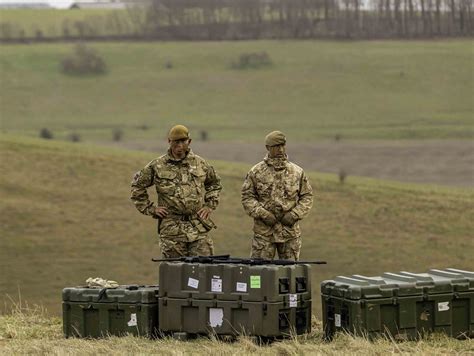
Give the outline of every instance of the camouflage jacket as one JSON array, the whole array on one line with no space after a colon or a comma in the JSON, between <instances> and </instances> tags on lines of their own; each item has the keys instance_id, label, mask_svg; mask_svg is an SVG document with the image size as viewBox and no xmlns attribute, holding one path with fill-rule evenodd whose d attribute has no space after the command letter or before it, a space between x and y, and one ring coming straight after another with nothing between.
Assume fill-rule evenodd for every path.
<instances>
[{"instance_id":1,"label":"camouflage jacket","mask_svg":"<svg viewBox=\"0 0 474 356\"><path fill-rule=\"evenodd\" d=\"M139 212L157 218L155 214L155 205L150 200L147 189L153 185L156 189L158 198L157 206L166 207L171 215L192 215L205 206L214 209L218 206L220 192L222 188L219 177L213 168L202 158L189 150L185 158L181 160L176 160L168 153L150 162L140 171L135 174L131 186L131 199Z\"/></svg>"},{"instance_id":2,"label":"camouflage jacket","mask_svg":"<svg viewBox=\"0 0 474 356\"><path fill-rule=\"evenodd\" d=\"M242 189L241 199L244 209L250 216L254 218L254 234L274 242L283 242L295 238L299 238L301 234L300 228L298 222L291 227L284 226L279 222L272 227L266 225L261 219L263 213L267 210L272 212L279 221L285 213L290 212L299 220L307 216L312 206L313 198L313 192L310 184L302 168L286 159L271 159L267 156L263 161L252 167L245 179Z\"/></svg>"}]
</instances>

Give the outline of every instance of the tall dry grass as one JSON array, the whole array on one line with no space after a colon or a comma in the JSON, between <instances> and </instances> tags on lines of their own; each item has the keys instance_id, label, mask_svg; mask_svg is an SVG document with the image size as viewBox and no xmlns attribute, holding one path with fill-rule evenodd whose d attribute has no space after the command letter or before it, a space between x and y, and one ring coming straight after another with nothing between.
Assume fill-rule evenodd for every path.
<instances>
[{"instance_id":1,"label":"tall dry grass","mask_svg":"<svg viewBox=\"0 0 474 356\"><path fill-rule=\"evenodd\" d=\"M322 323L314 317L312 321L313 331L308 334L298 336L294 335L287 339L261 345L256 343L251 337L243 336L232 342L221 340L215 337L203 337L188 341L179 341L168 337L155 340L132 336L120 337L109 337L101 339L65 339L62 334L61 318L49 317L43 307L36 305L31 306L20 300L14 302L14 307L9 314L0 315L0 355L21 354L88 355L106 354L113 355L147 354L174 355L286 355L385 355L389 354L406 355L470 355L474 354L474 340L458 340L442 335L433 335L416 342L398 342L388 339L381 339L371 342L366 339L343 334L337 335L333 342L324 342L322 338Z\"/></svg>"}]
</instances>

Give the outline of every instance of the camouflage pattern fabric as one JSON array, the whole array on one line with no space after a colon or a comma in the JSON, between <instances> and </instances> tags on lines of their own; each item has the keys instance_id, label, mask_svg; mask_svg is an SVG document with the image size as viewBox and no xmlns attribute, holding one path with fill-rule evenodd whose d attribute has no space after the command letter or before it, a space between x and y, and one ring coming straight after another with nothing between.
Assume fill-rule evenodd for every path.
<instances>
[{"instance_id":1,"label":"camouflage pattern fabric","mask_svg":"<svg viewBox=\"0 0 474 356\"><path fill-rule=\"evenodd\" d=\"M120 286L119 285L116 281L103 279L104 278L99 277L93 278L91 277L86 280L86 285L91 288L117 288Z\"/></svg>"},{"instance_id":2,"label":"camouflage pattern fabric","mask_svg":"<svg viewBox=\"0 0 474 356\"><path fill-rule=\"evenodd\" d=\"M298 222L291 226L285 226L280 221L288 211L299 221L307 216L312 206L313 198L313 192L307 177L302 168L284 158L271 158L267 156L264 160L251 168L244 181L241 197L243 206L248 215L254 218L254 242L252 246L252 256L265 253L260 251L261 241L265 241L276 244L287 243L291 240L300 239L301 233ZM278 221L275 225L271 226L266 225L262 218L268 212L274 214ZM277 244L268 250L268 255L274 256L274 249L278 251L281 259L286 254L281 246L282 255ZM293 241L291 246L297 246L302 244ZM300 255L298 250L296 256Z\"/></svg>"},{"instance_id":3,"label":"camouflage pattern fabric","mask_svg":"<svg viewBox=\"0 0 474 356\"><path fill-rule=\"evenodd\" d=\"M222 188L219 177L213 168L202 158L189 150L185 158L181 160L176 160L168 153L150 162L140 171L135 174L131 186L131 199L134 203L137 210L156 219L160 218L155 213L155 206L167 207L168 217L158 220L158 234L161 239L181 241L185 239L189 244L200 240L207 240L207 233L213 226L213 222L200 220L196 213L203 207L215 209L219 202L219 195ZM147 188L155 186L158 198L157 205L150 201ZM185 252L179 247L178 251Z\"/></svg>"},{"instance_id":4,"label":"camouflage pattern fabric","mask_svg":"<svg viewBox=\"0 0 474 356\"><path fill-rule=\"evenodd\" d=\"M208 235L201 234L199 239L191 242L185 237L160 237L160 248L162 252L163 258L174 258L188 256L205 256L214 255L214 250L213 241Z\"/></svg>"},{"instance_id":5,"label":"camouflage pattern fabric","mask_svg":"<svg viewBox=\"0 0 474 356\"><path fill-rule=\"evenodd\" d=\"M301 237L296 238L280 243L275 243L268 240L255 235L252 242L251 255L252 258L260 258L273 260L277 251L280 259L291 260L299 261L299 257L301 246Z\"/></svg>"}]
</instances>

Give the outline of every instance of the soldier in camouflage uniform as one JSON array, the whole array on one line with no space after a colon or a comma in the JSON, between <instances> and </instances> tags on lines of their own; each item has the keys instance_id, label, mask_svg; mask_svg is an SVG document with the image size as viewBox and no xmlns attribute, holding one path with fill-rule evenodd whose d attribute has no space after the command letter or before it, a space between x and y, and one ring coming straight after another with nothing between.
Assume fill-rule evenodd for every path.
<instances>
[{"instance_id":1,"label":"soldier in camouflage uniform","mask_svg":"<svg viewBox=\"0 0 474 356\"><path fill-rule=\"evenodd\" d=\"M170 258L186 256L213 255L213 242L207 233L215 226L210 217L211 212L217 207L221 188L220 179L212 166L199 156L194 154L189 147L191 140L188 129L180 124L171 129L168 136L169 148L168 153L150 162L140 171L135 174L132 182L131 199L134 203L138 211L145 215L149 215L158 220L158 232L162 254L166 258ZM154 185L159 198L156 206L150 200L146 189Z\"/></svg>"},{"instance_id":2,"label":"soldier in camouflage uniform","mask_svg":"<svg viewBox=\"0 0 474 356\"><path fill-rule=\"evenodd\" d=\"M274 131L266 136L265 142L268 153L264 160L251 168L244 181L241 197L243 206L248 215L254 218L254 236L251 251L251 257L258 258L273 259L277 250L280 259L289 259L298 260L301 246L301 233L298 221L306 217L312 207L313 197L312 189L302 168L293 163L289 162L286 153L286 137L279 131Z\"/></svg>"}]
</instances>

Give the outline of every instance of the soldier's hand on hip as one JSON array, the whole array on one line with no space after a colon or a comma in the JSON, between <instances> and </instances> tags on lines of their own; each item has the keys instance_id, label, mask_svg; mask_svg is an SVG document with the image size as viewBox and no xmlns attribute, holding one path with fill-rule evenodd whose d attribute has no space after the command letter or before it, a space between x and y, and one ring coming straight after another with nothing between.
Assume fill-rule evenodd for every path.
<instances>
[{"instance_id":1,"label":"soldier's hand on hip","mask_svg":"<svg viewBox=\"0 0 474 356\"><path fill-rule=\"evenodd\" d=\"M202 207L197 213L200 218L205 220L208 219L212 211L211 209L207 207Z\"/></svg>"},{"instance_id":2,"label":"soldier's hand on hip","mask_svg":"<svg viewBox=\"0 0 474 356\"><path fill-rule=\"evenodd\" d=\"M164 218L168 215L168 211L166 207L156 207L155 210L155 214L159 216L160 218Z\"/></svg>"},{"instance_id":3,"label":"soldier's hand on hip","mask_svg":"<svg viewBox=\"0 0 474 356\"><path fill-rule=\"evenodd\" d=\"M281 223L286 226L291 227L296 223L297 219L291 212L286 212L288 213L285 213L281 220Z\"/></svg>"},{"instance_id":4,"label":"soldier's hand on hip","mask_svg":"<svg viewBox=\"0 0 474 356\"><path fill-rule=\"evenodd\" d=\"M268 211L265 211L261 219L266 225L271 227L275 225L277 222L277 220L274 214Z\"/></svg>"}]
</instances>

